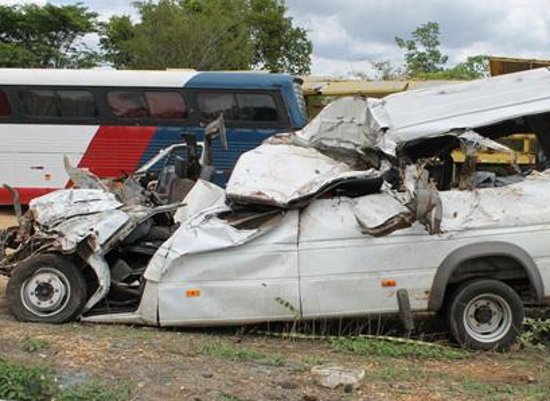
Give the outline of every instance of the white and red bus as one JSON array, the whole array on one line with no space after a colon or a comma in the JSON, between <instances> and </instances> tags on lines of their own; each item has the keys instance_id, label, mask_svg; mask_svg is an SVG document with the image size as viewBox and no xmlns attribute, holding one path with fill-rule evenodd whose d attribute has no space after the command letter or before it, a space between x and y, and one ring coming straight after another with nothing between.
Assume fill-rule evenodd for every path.
<instances>
[{"instance_id":1,"label":"white and red bus","mask_svg":"<svg viewBox=\"0 0 550 401\"><path fill-rule=\"evenodd\" d=\"M152 71L17 69L0 69L0 184L7 184L18 190L24 204L34 197L70 185L63 163L63 155L67 155L74 165L88 168L100 177L115 177L133 172L161 149L181 141L183 134L194 133L200 141L204 125L223 112L226 123L229 151L223 153L219 147L214 147L214 163L217 168L213 181L222 185L226 182L239 155L256 146L265 138L277 132L299 129L307 122L307 116L299 82L291 75L240 72ZM0 204L12 204L11 196L6 189L0 188Z\"/></svg>"}]
</instances>

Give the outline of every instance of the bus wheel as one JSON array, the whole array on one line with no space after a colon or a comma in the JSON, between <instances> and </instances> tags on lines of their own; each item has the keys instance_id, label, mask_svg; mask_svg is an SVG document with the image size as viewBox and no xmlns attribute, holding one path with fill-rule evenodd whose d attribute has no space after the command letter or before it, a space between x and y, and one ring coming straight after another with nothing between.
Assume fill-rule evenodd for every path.
<instances>
[{"instance_id":1,"label":"bus wheel","mask_svg":"<svg viewBox=\"0 0 550 401\"><path fill-rule=\"evenodd\" d=\"M447 312L448 323L452 334L458 343L466 347L482 350L505 350L515 341L522 329L524 314L523 304L517 293L509 286L502 282L488 279L480 279L467 282L458 287L450 297Z\"/></svg>"},{"instance_id":2,"label":"bus wheel","mask_svg":"<svg viewBox=\"0 0 550 401\"><path fill-rule=\"evenodd\" d=\"M18 265L11 274L6 289L6 293L9 310L17 320L28 322L61 323L73 320L81 311L86 301L87 293L86 283L81 271L69 259L56 255L49 254L30 257Z\"/></svg>"}]
</instances>

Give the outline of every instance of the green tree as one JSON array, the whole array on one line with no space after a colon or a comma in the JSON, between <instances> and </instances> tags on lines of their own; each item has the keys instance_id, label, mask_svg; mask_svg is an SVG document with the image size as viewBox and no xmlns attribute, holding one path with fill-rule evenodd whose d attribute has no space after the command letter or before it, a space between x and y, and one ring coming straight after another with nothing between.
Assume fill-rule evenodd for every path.
<instances>
[{"instance_id":1,"label":"green tree","mask_svg":"<svg viewBox=\"0 0 550 401\"><path fill-rule=\"evenodd\" d=\"M285 16L286 8L281 0L161 0L157 3L150 1L135 3L140 15L140 22L133 25L128 17L112 17L102 28L100 43L107 60L117 68L156 69L189 67L204 70L263 68L273 71L287 71L293 73L309 73L312 46L304 29L294 26L291 18Z\"/></svg>"},{"instance_id":2,"label":"green tree","mask_svg":"<svg viewBox=\"0 0 550 401\"><path fill-rule=\"evenodd\" d=\"M102 36L100 38L100 46L104 53L103 58L115 66L122 66L131 65L132 57L127 45L134 35L134 26L129 16L125 15L121 16L112 16L108 22L101 25Z\"/></svg>"},{"instance_id":3,"label":"green tree","mask_svg":"<svg viewBox=\"0 0 550 401\"><path fill-rule=\"evenodd\" d=\"M475 55L467 58L467 60L456 65L449 70L455 78L453 79L474 79L484 77L489 75L489 60L488 56L482 55Z\"/></svg>"},{"instance_id":4,"label":"green tree","mask_svg":"<svg viewBox=\"0 0 550 401\"><path fill-rule=\"evenodd\" d=\"M312 43L308 38L307 31L303 28L294 26L292 18L285 16L287 10L283 1L275 0L250 0L249 22L251 30L252 43L254 51L252 64L260 68L275 72L286 72L305 75L310 74L311 54L313 49Z\"/></svg>"},{"instance_id":5,"label":"green tree","mask_svg":"<svg viewBox=\"0 0 550 401\"><path fill-rule=\"evenodd\" d=\"M404 75L404 72L401 67L397 67L392 64L390 60L383 60L379 61L372 61L371 63L377 75L377 79L382 80L396 80L403 79Z\"/></svg>"},{"instance_id":6,"label":"green tree","mask_svg":"<svg viewBox=\"0 0 550 401\"><path fill-rule=\"evenodd\" d=\"M489 74L488 56L478 55L468 57L466 61L459 63L452 67L444 69L440 71L425 73L419 73L414 77L418 79L463 80L470 80L479 78L490 75Z\"/></svg>"},{"instance_id":7,"label":"green tree","mask_svg":"<svg viewBox=\"0 0 550 401\"><path fill-rule=\"evenodd\" d=\"M97 14L88 10L85 6L80 4L63 6L56 6L49 3L43 6L33 4L18 6L0 6L0 66L4 67L49 68L68 68L89 67L95 65L98 61L98 54L83 44L81 40L84 35L97 31Z\"/></svg>"},{"instance_id":8,"label":"green tree","mask_svg":"<svg viewBox=\"0 0 550 401\"><path fill-rule=\"evenodd\" d=\"M412 38L407 40L397 37L395 39L398 47L405 51L405 66L407 74L411 77L415 77L420 74L432 73L442 71L448 59L448 56L442 54L440 50L439 31L439 24L436 22L428 22L415 29L412 33Z\"/></svg>"}]
</instances>

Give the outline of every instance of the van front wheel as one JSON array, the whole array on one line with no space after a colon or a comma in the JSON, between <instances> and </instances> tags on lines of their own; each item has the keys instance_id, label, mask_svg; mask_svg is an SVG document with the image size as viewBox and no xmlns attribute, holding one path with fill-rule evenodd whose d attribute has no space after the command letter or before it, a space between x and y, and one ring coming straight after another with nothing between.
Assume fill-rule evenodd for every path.
<instances>
[{"instance_id":1,"label":"van front wheel","mask_svg":"<svg viewBox=\"0 0 550 401\"><path fill-rule=\"evenodd\" d=\"M62 323L72 320L80 313L86 301L87 293L86 284L82 273L78 267L68 259L62 256L50 254L45 254L31 257L20 263L13 271L6 286L6 295L9 309L16 319L27 322Z\"/></svg>"},{"instance_id":2,"label":"van front wheel","mask_svg":"<svg viewBox=\"0 0 550 401\"><path fill-rule=\"evenodd\" d=\"M505 350L515 341L521 332L524 316L523 304L517 293L509 286L502 282L488 279L479 279L466 282L458 287L450 297L447 312L448 325L453 336L458 343L469 348L483 350Z\"/></svg>"}]
</instances>

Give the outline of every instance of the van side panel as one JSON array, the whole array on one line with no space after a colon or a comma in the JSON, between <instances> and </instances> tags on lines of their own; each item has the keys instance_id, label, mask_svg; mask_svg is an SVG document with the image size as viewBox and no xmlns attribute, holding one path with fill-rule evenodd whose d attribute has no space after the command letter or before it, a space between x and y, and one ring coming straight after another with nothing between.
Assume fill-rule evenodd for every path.
<instances>
[{"instance_id":1,"label":"van side panel","mask_svg":"<svg viewBox=\"0 0 550 401\"><path fill-rule=\"evenodd\" d=\"M389 235L375 238L361 233L353 212L354 200L346 198L333 198L314 202L302 213L300 225L299 252L300 286L304 317L329 316L351 316L375 313L398 312L396 291L401 288L408 290L412 309L416 311L427 311L432 285L438 268L450 253L471 244L495 241L508 243L522 249L530 255L539 269L546 297L550 287L550 249L547 245L550 241L550 224L513 227L476 229L429 236L421 225L415 224L410 228L397 231ZM384 287L384 280L395 280L396 286Z\"/></svg>"}]
</instances>

